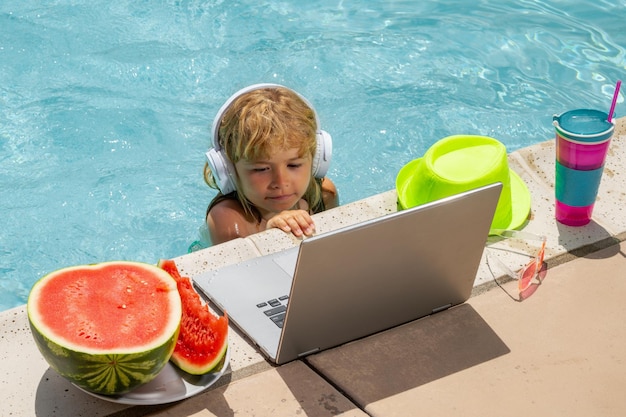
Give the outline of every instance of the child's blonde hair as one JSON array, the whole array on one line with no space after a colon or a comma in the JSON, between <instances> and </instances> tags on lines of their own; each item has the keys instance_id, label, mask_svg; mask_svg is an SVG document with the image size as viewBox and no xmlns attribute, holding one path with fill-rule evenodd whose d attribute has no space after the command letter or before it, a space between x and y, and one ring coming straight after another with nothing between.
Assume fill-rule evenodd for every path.
<instances>
[{"instance_id":1,"label":"child's blonde hair","mask_svg":"<svg viewBox=\"0 0 626 417\"><path fill-rule=\"evenodd\" d=\"M251 161L269 159L273 153L286 149L298 148L298 157L310 156L312 161L316 153L317 141L316 137L317 125L315 112L296 92L283 87L270 87L250 91L236 98L224 113L218 129L219 145L233 165L242 159ZM312 174L310 182L304 197L312 211L321 204L321 184ZM258 211L241 192L235 192L247 216L260 221L261 217ZM212 188L218 188L208 163L204 165L204 180ZM238 189L240 188L239 179L235 174Z\"/></svg>"}]
</instances>

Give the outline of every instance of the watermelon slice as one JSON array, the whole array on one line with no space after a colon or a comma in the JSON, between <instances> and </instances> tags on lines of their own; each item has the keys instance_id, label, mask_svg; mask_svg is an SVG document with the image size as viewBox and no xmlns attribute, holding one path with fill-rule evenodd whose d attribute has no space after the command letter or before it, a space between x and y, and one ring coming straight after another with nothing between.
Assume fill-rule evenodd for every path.
<instances>
[{"instance_id":1,"label":"watermelon slice","mask_svg":"<svg viewBox=\"0 0 626 417\"><path fill-rule=\"evenodd\" d=\"M183 313L181 323L181 329L171 361L184 371L191 374L198 375L206 374L220 365L225 356L228 345L228 320L227 315L217 317L209 311L208 307L193 288L190 278L181 276L174 261L170 260L160 260L158 265L166 271L176 280L183 307Z\"/></svg>"},{"instance_id":2,"label":"watermelon slice","mask_svg":"<svg viewBox=\"0 0 626 417\"><path fill-rule=\"evenodd\" d=\"M167 363L174 349L178 335L182 312L182 306L175 282L169 274L154 265L122 261L70 267L50 273L35 283L30 292L27 304L27 313L32 334L41 353L53 369L79 387L98 394L108 395L123 394L153 379Z\"/></svg>"}]
</instances>

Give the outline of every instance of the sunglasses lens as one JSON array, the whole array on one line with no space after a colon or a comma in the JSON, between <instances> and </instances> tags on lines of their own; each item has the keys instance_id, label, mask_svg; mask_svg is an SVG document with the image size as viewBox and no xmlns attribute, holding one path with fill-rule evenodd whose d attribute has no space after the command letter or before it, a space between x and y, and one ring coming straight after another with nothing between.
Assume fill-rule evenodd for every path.
<instances>
[{"instance_id":1,"label":"sunglasses lens","mask_svg":"<svg viewBox=\"0 0 626 417\"><path fill-rule=\"evenodd\" d=\"M529 287L533 280L537 272L538 264L534 259L532 262L527 265L520 271L519 276L519 291L525 291Z\"/></svg>"},{"instance_id":2,"label":"sunglasses lens","mask_svg":"<svg viewBox=\"0 0 626 417\"><path fill-rule=\"evenodd\" d=\"M539 275L542 270L544 261L546 242L547 240L545 236L540 236L513 230L509 230L493 229L491 234L498 235L506 239L537 240L541 241L539 250L529 263L515 274L507 265L500 262L495 256L494 258L509 276L518 280L518 287L520 294L528 289L536 278L541 282L541 278ZM487 262L489 263L491 257L489 252L487 252Z\"/></svg>"}]
</instances>

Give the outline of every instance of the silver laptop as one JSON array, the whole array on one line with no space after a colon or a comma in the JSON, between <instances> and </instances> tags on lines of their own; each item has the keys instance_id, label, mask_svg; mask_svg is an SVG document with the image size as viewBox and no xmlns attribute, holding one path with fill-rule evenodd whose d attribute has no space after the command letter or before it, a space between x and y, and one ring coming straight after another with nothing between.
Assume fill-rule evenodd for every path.
<instances>
[{"instance_id":1,"label":"silver laptop","mask_svg":"<svg viewBox=\"0 0 626 417\"><path fill-rule=\"evenodd\" d=\"M195 285L219 308L228 313L229 319L258 346L273 363L280 364L372 334L443 310L466 301L470 295L502 186L497 183L491 185L306 239L298 247L201 274L194 278Z\"/></svg>"}]
</instances>

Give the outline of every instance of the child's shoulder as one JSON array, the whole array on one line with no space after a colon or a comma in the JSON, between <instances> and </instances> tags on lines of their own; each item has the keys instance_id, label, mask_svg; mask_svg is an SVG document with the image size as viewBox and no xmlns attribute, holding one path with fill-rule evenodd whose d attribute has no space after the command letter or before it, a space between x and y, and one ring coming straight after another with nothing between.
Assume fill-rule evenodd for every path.
<instances>
[{"instance_id":1,"label":"child's shoulder","mask_svg":"<svg viewBox=\"0 0 626 417\"><path fill-rule=\"evenodd\" d=\"M212 200L207 209L207 217L210 215L219 217L230 214L237 213L243 215L245 214L244 209L239 200L234 195L230 194L224 195L220 194Z\"/></svg>"},{"instance_id":2,"label":"child's shoulder","mask_svg":"<svg viewBox=\"0 0 626 417\"><path fill-rule=\"evenodd\" d=\"M207 211L206 220L211 240L214 244L218 244L240 237L244 237L254 233L258 232L258 226L256 222L250 220L241 204L237 199L225 198L218 201L211 205Z\"/></svg>"},{"instance_id":3,"label":"child's shoulder","mask_svg":"<svg viewBox=\"0 0 626 417\"><path fill-rule=\"evenodd\" d=\"M325 208L328 209L336 207L339 205L338 191L334 183L330 179L325 177L322 181L321 187L322 195L322 200L323 198Z\"/></svg>"}]
</instances>

